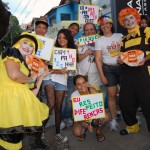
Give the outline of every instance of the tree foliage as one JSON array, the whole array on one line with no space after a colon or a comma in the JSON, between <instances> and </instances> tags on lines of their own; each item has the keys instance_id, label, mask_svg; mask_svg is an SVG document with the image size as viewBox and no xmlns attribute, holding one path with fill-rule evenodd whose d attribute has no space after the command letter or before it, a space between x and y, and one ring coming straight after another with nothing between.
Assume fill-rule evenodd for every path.
<instances>
[{"instance_id":1,"label":"tree foliage","mask_svg":"<svg viewBox=\"0 0 150 150\"><path fill-rule=\"evenodd\" d=\"M11 15L10 18L10 23L8 31L5 36L0 43L0 50L2 51L6 48L11 46L15 40L22 31L21 27L20 27L18 19L17 20L16 16ZM9 9L8 5L9 4L5 3L5 8L8 9Z\"/></svg>"}]
</instances>

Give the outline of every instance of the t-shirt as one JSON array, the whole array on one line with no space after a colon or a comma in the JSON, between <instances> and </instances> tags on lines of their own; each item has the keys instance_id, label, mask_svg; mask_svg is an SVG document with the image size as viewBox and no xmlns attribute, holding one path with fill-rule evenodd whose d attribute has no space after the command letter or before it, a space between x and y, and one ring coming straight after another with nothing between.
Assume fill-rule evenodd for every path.
<instances>
[{"instance_id":1,"label":"t-shirt","mask_svg":"<svg viewBox=\"0 0 150 150\"><path fill-rule=\"evenodd\" d=\"M114 34L110 37L101 36L99 39L98 38L95 44L95 50L101 50L102 52L102 59L103 63L107 64L116 65L117 63L117 59L119 55L121 46L121 40L123 35L119 33L112 33Z\"/></svg>"},{"instance_id":2,"label":"t-shirt","mask_svg":"<svg viewBox=\"0 0 150 150\"><path fill-rule=\"evenodd\" d=\"M94 56L93 55L89 55L77 64L77 73L83 75L87 75L88 77L88 83L92 85L100 85L101 83L99 74L97 69L96 64L94 60ZM89 45L84 45L86 46L82 46L78 47L78 54L84 54L86 50L88 50L89 49L94 51L94 47Z\"/></svg>"}]
</instances>

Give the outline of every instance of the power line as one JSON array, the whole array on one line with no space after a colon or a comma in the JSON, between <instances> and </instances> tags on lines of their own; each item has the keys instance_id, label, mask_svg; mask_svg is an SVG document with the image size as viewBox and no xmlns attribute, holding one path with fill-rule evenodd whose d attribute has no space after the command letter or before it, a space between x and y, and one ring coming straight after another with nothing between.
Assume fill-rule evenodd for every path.
<instances>
[{"instance_id":1,"label":"power line","mask_svg":"<svg viewBox=\"0 0 150 150\"><path fill-rule=\"evenodd\" d=\"M26 15L21 21L22 24L23 21L27 21L26 20L31 13L34 11L32 10L36 10L32 8L36 7L36 5L38 1L39 0L36 0L34 4L34 6L33 4L31 8ZM25 19L25 20L24 20L24 19Z\"/></svg>"},{"instance_id":2,"label":"power line","mask_svg":"<svg viewBox=\"0 0 150 150\"><path fill-rule=\"evenodd\" d=\"M24 11L27 7L31 1L29 0L28 2L20 14L21 15L17 18L20 18Z\"/></svg>"},{"instance_id":3,"label":"power line","mask_svg":"<svg viewBox=\"0 0 150 150\"><path fill-rule=\"evenodd\" d=\"M18 5L13 14L15 14L15 13L19 7L22 1L23 0L20 0L19 4Z\"/></svg>"}]
</instances>

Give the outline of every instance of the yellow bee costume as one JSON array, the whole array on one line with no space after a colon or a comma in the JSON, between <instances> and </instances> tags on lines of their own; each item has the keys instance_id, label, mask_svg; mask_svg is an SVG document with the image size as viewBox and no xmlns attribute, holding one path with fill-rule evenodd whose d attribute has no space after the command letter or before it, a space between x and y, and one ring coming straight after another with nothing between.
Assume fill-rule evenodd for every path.
<instances>
[{"instance_id":1,"label":"yellow bee costume","mask_svg":"<svg viewBox=\"0 0 150 150\"><path fill-rule=\"evenodd\" d=\"M4 147L5 149L12 150L16 150L21 149L22 145L21 141L23 136L23 133L28 133L39 132L43 130L43 122L48 118L49 110L47 106L39 101L29 88L31 87L31 85L22 83L16 82L10 79L7 73L4 62L5 63L8 59L14 60L12 61L17 62L20 64L20 71L26 75L29 76L30 72L26 64L24 59L18 49L14 48L8 48L2 55L0 58L0 146ZM31 34L24 34L19 37L19 40L24 37L29 38L35 43L35 50L37 50L38 46L38 42L35 36Z\"/></svg>"}]
</instances>

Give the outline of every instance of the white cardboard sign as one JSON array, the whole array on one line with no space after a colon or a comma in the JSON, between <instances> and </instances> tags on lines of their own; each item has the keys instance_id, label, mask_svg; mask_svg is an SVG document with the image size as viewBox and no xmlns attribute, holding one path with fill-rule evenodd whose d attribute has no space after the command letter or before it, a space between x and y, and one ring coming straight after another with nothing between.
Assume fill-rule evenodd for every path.
<instances>
[{"instance_id":1,"label":"white cardboard sign","mask_svg":"<svg viewBox=\"0 0 150 150\"><path fill-rule=\"evenodd\" d=\"M103 98L103 93L99 93L97 94L91 94L73 97L72 100L73 111L74 119L75 123L77 121L89 120L93 119L104 118L105 116L105 112Z\"/></svg>"}]
</instances>

